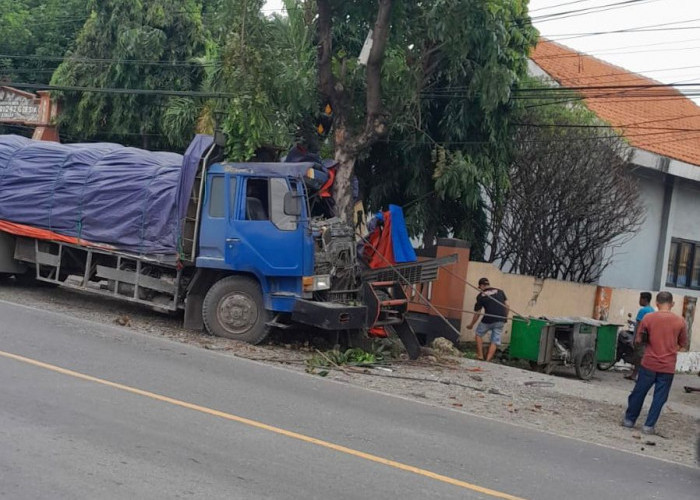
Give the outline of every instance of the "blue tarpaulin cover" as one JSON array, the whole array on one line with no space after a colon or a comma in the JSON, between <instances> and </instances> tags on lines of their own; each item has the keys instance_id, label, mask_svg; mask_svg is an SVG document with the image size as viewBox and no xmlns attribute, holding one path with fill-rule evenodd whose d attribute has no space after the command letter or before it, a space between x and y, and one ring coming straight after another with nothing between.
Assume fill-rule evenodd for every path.
<instances>
[{"instance_id":1,"label":"blue tarpaulin cover","mask_svg":"<svg viewBox=\"0 0 700 500\"><path fill-rule=\"evenodd\" d=\"M63 235L114 246L119 249L138 254L177 254L180 232L201 153L214 142L210 136L196 136L184 156L167 152L152 152L108 143L70 144L36 141L13 135L0 135L0 219L48 230Z\"/></svg>"}]
</instances>

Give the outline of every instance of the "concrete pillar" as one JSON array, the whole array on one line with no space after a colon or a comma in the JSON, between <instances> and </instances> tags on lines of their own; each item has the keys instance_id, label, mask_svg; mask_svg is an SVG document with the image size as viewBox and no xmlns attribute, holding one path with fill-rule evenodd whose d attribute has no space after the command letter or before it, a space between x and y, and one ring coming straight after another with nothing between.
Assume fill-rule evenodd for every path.
<instances>
[{"instance_id":1,"label":"concrete pillar","mask_svg":"<svg viewBox=\"0 0 700 500\"><path fill-rule=\"evenodd\" d=\"M58 114L58 107L57 103L53 102L50 97L50 93L46 91L37 91L40 100L39 109L39 122L36 127L32 138L36 140L50 141L55 142L60 142L59 134L54 122Z\"/></svg>"}]
</instances>

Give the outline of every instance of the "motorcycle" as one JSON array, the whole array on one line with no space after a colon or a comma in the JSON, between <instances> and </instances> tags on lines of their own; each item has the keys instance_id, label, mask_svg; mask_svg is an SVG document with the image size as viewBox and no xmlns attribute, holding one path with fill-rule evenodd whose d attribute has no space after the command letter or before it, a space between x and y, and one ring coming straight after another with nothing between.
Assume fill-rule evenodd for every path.
<instances>
[{"instance_id":1,"label":"motorcycle","mask_svg":"<svg viewBox=\"0 0 700 500\"><path fill-rule=\"evenodd\" d=\"M598 363L597 366L599 370L608 370L613 366L620 361L631 364L634 359L634 343L636 323L632 318L631 312L628 316L626 326L619 331L617 337L616 357L615 361L606 363Z\"/></svg>"}]
</instances>

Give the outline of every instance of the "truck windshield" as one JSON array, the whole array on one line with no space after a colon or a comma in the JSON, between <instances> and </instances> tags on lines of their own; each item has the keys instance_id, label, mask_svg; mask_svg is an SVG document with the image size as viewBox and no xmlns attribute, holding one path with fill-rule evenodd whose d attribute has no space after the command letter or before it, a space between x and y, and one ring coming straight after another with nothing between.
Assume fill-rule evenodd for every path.
<instances>
[{"instance_id":1,"label":"truck windshield","mask_svg":"<svg viewBox=\"0 0 700 500\"><path fill-rule=\"evenodd\" d=\"M288 215L284 213L284 197L290 190L288 182L286 178L272 178L270 183L271 219L274 225L281 230L286 231L291 231L296 230L297 226L296 216Z\"/></svg>"}]
</instances>

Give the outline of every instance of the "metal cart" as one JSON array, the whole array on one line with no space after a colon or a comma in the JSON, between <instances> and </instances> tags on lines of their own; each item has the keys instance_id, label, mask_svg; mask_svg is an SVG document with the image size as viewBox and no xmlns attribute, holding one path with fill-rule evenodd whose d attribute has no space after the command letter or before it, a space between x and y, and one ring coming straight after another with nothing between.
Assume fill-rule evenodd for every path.
<instances>
[{"instance_id":1,"label":"metal cart","mask_svg":"<svg viewBox=\"0 0 700 500\"><path fill-rule=\"evenodd\" d=\"M583 380L589 380L595 372L598 355L596 351L598 328L609 325L603 322L581 317L533 318L515 317L513 323L510 348L509 349L511 358L528 360L533 369L549 374L555 366L574 366L577 376ZM601 357L605 358L609 357L609 352L601 353Z\"/></svg>"}]
</instances>

